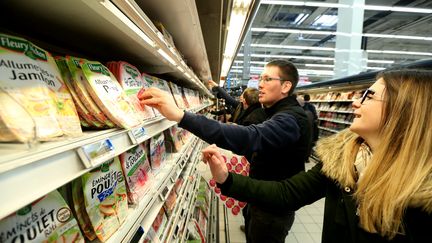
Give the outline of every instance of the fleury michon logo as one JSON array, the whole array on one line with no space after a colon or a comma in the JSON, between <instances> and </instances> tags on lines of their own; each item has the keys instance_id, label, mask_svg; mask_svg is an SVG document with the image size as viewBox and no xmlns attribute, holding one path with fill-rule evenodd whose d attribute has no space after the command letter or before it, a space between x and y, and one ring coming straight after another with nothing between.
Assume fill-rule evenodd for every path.
<instances>
[{"instance_id":1,"label":"fleury michon logo","mask_svg":"<svg viewBox=\"0 0 432 243\"><path fill-rule=\"evenodd\" d=\"M89 67L90 71L103 74L107 76L110 76L109 72L107 68L101 64L95 63L87 63L88 67Z\"/></svg>"},{"instance_id":2,"label":"fleury michon logo","mask_svg":"<svg viewBox=\"0 0 432 243\"><path fill-rule=\"evenodd\" d=\"M23 53L27 56L35 60L38 59L42 60L47 61L47 56L45 51L44 50L33 45L27 41L23 39L4 36L0 36L0 43L1 47L17 52L19 52Z\"/></svg>"},{"instance_id":3,"label":"fleury michon logo","mask_svg":"<svg viewBox=\"0 0 432 243\"><path fill-rule=\"evenodd\" d=\"M134 78L139 76L139 74L136 69L133 68L127 65L123 66L125 67L125 71L133 77L134 77Z\"/></svg>"}]
</instances>

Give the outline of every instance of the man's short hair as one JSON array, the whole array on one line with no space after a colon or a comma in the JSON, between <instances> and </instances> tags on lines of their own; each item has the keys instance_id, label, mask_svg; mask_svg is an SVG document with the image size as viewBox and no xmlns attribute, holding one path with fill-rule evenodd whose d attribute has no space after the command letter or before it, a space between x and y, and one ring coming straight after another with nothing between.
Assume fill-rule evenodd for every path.
<instances>
[{"instance_id":1,"label":"man's short hair","mask_svg":"<svg viewBox=\"0 0 432 243\"><path fill-rule=\"evenodd\" d=\"M298 71L294 64L289 61L281 59L276 59L278 60L273 60L267 63L266 66L274 66L279 67L280 71L279 75L283 82L284 81L290 81L292 84L291 90L290 90L288 95L291 95L296 87L299 79L299 76Z\"/></svg>"},{"instance_id":2,"label":"man's short hair","mask_svg":"<svg viewBox=\"0 0 432 243\"><path fill-rule=\"evenodd\" d=\"M304 98L304 101L310 101L310 95L309 94L305 94L303 98Z\"/></svg>"},{"instance_id":3,"label":"man's short hair","mask_svg":"<svg viewBox=\"0 0 432 243\"><path fill-rule=\"evenodd\" d=\"M246 102L249 106L251 106L257 103L259 103L259 93L258 89L250 87L248 89L247 87L243 93L243 97Z\"/></svg>"}]
</instances>

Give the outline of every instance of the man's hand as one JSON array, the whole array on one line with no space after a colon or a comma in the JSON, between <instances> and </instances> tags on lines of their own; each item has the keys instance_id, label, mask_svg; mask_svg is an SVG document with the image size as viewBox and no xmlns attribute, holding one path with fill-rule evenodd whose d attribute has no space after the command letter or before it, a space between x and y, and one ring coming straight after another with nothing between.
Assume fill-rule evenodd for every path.
<instances>
[{"instance_id":1,"label":"man's hand","mask_svg":"<svg viewBox=\"0 0 432 243\"><path fill-rule=\"evenodd\" d=\"M138 97L140 100L141 105L147 105L151 107L155 108L165 117L169 120L179 122L181 121L184 115L184 111L178 108L170 94L166 93L166 92L153 87L148 89L143 92L138 92Z\"/></svg>"},{"instance_id":2,"label":"man's hand","mask_svg":"<svg viewBox=\"0 0 432 243\"><path fill-rule=\"evenodd\" d=\"M217 146L213 144L202 150L203 156L203 161L209 165L212 175L216 182L221 184L225 182L228 177L228 169L225 162L221 155Z\"/></svg>"},{"instance_id":3,"label":"man's hand","mask_svg":"<svg viewBox=\"0 0 432 243\"><path fill-rule=\"evenodd\" d=\"M212 80L208 80L208 83L210 90L214 87L218 86L218 84Z\"/></svg>"}]
</instances>

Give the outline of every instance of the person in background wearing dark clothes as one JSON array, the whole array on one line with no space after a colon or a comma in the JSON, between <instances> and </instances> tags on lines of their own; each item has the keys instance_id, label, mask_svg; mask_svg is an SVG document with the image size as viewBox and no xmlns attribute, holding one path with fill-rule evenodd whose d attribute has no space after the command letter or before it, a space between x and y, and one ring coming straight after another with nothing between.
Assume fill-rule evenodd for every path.
<instances>
[{"instance_id":1,"label":"person in background wearing dark clothes","mask_svg":"<svg viewBox=\"0 0 432 243\"><path fill-rule=\"evenodd\" d=\"M209 79L208 84L210 88L217 98L226 100L225 101L225 104L234 110L235 109L241 105L241 101L236 100L236 99L228 94L226 90L221 87L217 85L217 83L212 80L210 80Z\"/></svg>"},{"instance_id":2,"label":"person in background wearing dark clothes","mask_svg":"<svg viewBox=\"0 0 432 243\"><path fill-rule=\"evenodd\" d=\"M233 123L246 126L253 124L258 124L264 122L267 118L267 117L262 106L259 102L259 91L255 88L246 88L242 95L242 101L243 111L238 117L233 119Z\"/></svg>"},{"instance_id":3,"label":"person in background wearing dark clothes","mask_svg":"<svg viewBox=\"0 0 432 243\"><path fill-rule=\"evenodd\" d=\"M214 143L237 154L245 156L250 163L250 177L261 180L272 181L278 181L286 179L305 169L304 161L309 146L310 130L305 112L292 95L298 82L298 70L291 62L284 60L275 60L266 64L263 72L260 77L259 88L259 101L263 106L268 119L261 124L244 126L225 124L209 119L204 116L183 111L176 106L171 98L167 93L155 88L151 88L142 93L139 97L143 105L148 105L157 109L168 119L179 122L179 126L191 132L210 144ZM246 238L249 243L260 242L274 242L283 243L294 221L294 210L287 208L277 208L270 206L261 205L250 202L249 207L249 220L246 224Z\"/></svg>"},{"instance_id":4,"label":"person in background wearing dark clothes","mask_svg":"<svg viewBox=\"0 0 432 243\"><path fill-rule=\"evenodd\" d=\"M318 125L318 117L317 112L315 106L310 103L310 95L308 94L304 94L303 98L304 100L304 104L303 108L306 110L310 111L313 117L313 122L312 139L313 145L315 144L318 139L319 134Z\"/></svg>"},{"instance_id":5,"label":"person in background wearing dark clothes","mask_svg":"<svg viewBox=\"0 0 432 243\"><path fill-rule=\"evenodd\" d=\"M364 93L362 98L353 102L355 119L349 128L327 138L319 139L317 146L317 153L321 161L309 171L300 173L283 181L261 181L228 172L216 146L212 145L203 150L204 161L208 163L214 178L221 190L222 194L263 207L295 210L325 197L324 217L322 235L322 243L342 242L347 243L421 243L432 242L432 144L432 112L424 107L432 107L432 70L388 70L378 74L376 82Z\"/></svg>"}]
</instances>

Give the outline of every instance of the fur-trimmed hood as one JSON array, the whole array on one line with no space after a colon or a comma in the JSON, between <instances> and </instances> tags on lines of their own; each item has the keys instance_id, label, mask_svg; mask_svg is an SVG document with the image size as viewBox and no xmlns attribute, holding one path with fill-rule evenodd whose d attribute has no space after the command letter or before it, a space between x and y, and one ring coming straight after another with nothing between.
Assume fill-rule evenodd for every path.
<instances>
[{"instance_id":1,"label":"fur-trimmed hood","mask_svg":"<svg viewBox=\"0 0 432 243\"><path fill-rule=\"evenodd\" d=\"M344 146L357 144L360 145L364 140L348 129L346 129L336 134L319 140L316 151L318 156L323 164L322 171L326 176L336 181L341 188L348 187L355 189L358 176L356 174L354 168L354 160L351 168L344 168L343 160L344 154ZM428 178L424 181L417 191L412 195L409 203L410 207L420 207L429 213L432 213L432 174L430 174ZM358 153L358 146L349 146L353 148L350 153Z\"/></svg>"}]
</instances>

